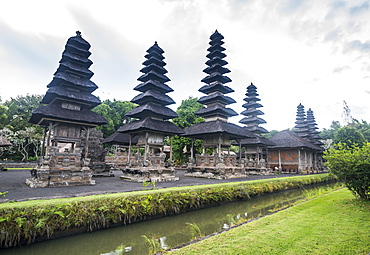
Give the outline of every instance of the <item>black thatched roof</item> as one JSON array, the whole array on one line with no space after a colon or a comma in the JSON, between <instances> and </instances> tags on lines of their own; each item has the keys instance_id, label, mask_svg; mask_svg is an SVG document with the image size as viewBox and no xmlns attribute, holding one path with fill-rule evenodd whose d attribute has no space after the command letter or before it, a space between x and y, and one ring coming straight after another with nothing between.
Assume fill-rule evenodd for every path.
<instances>
[{"instance_id":1,"label":"black thatched roof","mask_svg":"<svg viewBox=\"0 0 370 255\"><path fill-rule=\"evenodd\" d=\"M158 91L162 93L168 93L173 91L173 89L169 87L169 86L158 81L153 80L149 80L149 81L142 83L138 85L134 88L134 90L142 92L144 92L150 89Z\"/></svg>"},{"instance_id":2,"label":"black thatched roof","mask_svg":"<svg viewBox=\"0 0 370 255\"><path fill-rule=\"evenodd\" d=\"M76 31L76 36L70 37L67 42L67 45L71 45L75 46L80 49L84 51L87 51L91 47L89 43L85 40L82 38L81 33L80 31Z\"/></svg>"},{"instance_id":3,"label":"black thatched roof","mask_svg":"<svg viewBox=\"0 0 370 255\"><path fill-rule=\"evenodd\" d=\"M241 115L247 116L254 115L264 115L264 113L262 111L255 108L251 108L247 109L241 112Z\"/></svg>"},{"instance_id":4,"label":"black thatched roof","mask_svg":"<svg viewBox=\"0 0 370 255\"><path fill-rule=\"evenodd\" d=\"M69 62L71 61L69 60L76 61L82 64L86 67L89 68L93 63L92 61L84 56L77 55L67 51L64 51L62 55L62 59L60 62L64 61Z\"/></svg>"},{"instance_id":5,"label":"black thatched roof","mask_svg":"<svg viewBox=\"0 0 370 255\"><path fill-rule=\"evenodd\" d=\"M226 54L218 50L214 50L216 47L211 47L210 46L209 50L213 50L214 51L212 51L206 55L206 57L211 59L212 58L217 57L222 58L226 57ZM226 49L222 47L218 47L216 48L223 48L224 50Z\"/></svg>"},{"instance_id":6,"label":"black thatched roof","mask_svg":"<svg viewBox=\"0 0 370 255\"><path fill-rule=\"evenodd\" d=\"M204 136L215 134L228 134L231 140L235 139L248 138L255 137L254 134L239 126L234 124L225 122L218 120L215 121L203 122L195 124L192 126L184 130L185 134L183 136L187 137L203 139Z\"/></svg>"},{"instance_id":7,"label":"black thatched roof","mask_svg":"<svg viewBox=\"0 0 370 255\"><path fill-rule=\"evenodd\" d=\"M253 133L257 134L268 133L268 132L265 128L258 126L247 126L249 127L244 127L248 130Z\"/></svg>"},{"instance_id":8,"label":"black thatched roof","mask_svg":"<svg viewBox=\"0 0 370 255\"><path fill-rule=\"evenodd\" d=\"M246 117L242 118L239 122L245 124L250 124L255 123L256 125L266 123L266 121L265 120L261 118L256 116L251 116L253 117Z\"/></svg>"},{"instance_id":9,"label":"black thatched roof","mask_svg":"<svg viewBox=\"0 0 370 255\"><path fill-rule=\"evenodd\" d=\"M49 88L42 100L41 102L42 104L46 104L50 103L57 97L59 97L63 99L67 99L69 101L79 102L84 105L89 109L93 108L98 105L102 102L95 96L88 92L84 91L79 91L69 90L67 87L57 86Z\"/></svg>"},{"instance_id":10,"label":"black thatched roof","mask_svg":"<svg viewBox=\"0 0 370 255\"><path fill-rule=\"evenodd\" d=\"M215 92L215 93L205 96L202 97L198 99L198 102L206 105L210 103L215 103L217 102L225 105L229 104L236 103L236 101L230 97L226 96L219 92Z\"/></svg>"},{"instance_id":11,"label":"black thatched roof","mask_svg":"<svg viewBox=\"0 0 370 255\"><path fill-rule=\"evenodd\" d=\"M241 139L240 142L242 146L255 145L259 145L268 147L273 146L275 146L275 143L272 141L266 138L262 137L255 137L253 138ZM238 146L240 144L236 141L232 142L232 144Z\"/></svg>"},{"instance_id":12,"label":"black thatched roof","mask_svg":"<svg viewBox=\"0 0 370 255\"><path fill-rule=\"evenodd\" d=\"M158 73L163 74L167 73L167 70L164 68L162 67L165 65L162 65L154 63L150 63L150 64L144 67L140 70L140 72L145 73L146 73L152 70Z\"/></svg>"},{"instance_id":13,"label":"black thatched roof","mask_svg":"<svg viewBox=\"0 0 370 255\"><path fill-rule=\"evenodd\" d=\"M217 56L213 58L208 60L207 62L206 60L206 65L211 66L213 66L217 64L218 65L223 66L228 64L229 63L225 60Z\"/></svg>"},{"instance_id":14,"label":"black thatched roof","mask_svg":"<svg viewBox=\"0 0 370 255\"><path fill-rule=\"evenodd\" d=\"M173 99L167 95L163 93L158 92L154 90L150 89L134 97L131 101L131 102L141 105L150 102L156 103L162 105L168 105L173 104L175 103Z\"/></svg>"},{"instance_id":15,"label":"black thatched roof","mask_svg":"<svg viewBox=\"0 0 370 255\"><path fill-rule=\"evenodd\" d=\"M203 82L209 84L215 82L220 82L224 84L233 81L230 78L219 73L214 73L210 75L209 75L201 80Z\"/></svg>"},{"instance_id":16,"label":"black thatched roof","mask_svg":"<svg viewBox=\"0 0 370 255\"><path fill-rule=\"evenodd\" d=\"M175 135L182 134L183 130L171 122L167 121L163 121L150 118L144 118L146 119L132 121L124 126L123 126L117 130L118 132L127 133L133 133L133 134L145 131L153 131L170 135Z\"/></svg>"},{"instance_id":17,"label":"black thatched roof","mask_svg":"<svg viewBox=\"0 0 370 255\"><path fill-rule=\"evenodd\" d=\"M126 116L133 118L142 118L151 117L163 119L170 119L178 117L177 113L172 110L172 109L151 102L137 107L126 113Z\"/></svg>"},{"instance_id":18,"label":"black thatched roof","mask_svg":"<svg viewBox=\"0 0 370 255\"><path fill-rule=\"evenodd\" d=\"M204 69L203 72L207 73L208 74L215 73L215 72L223 74L231 72L230 71L229 69L224 67L221 65L215 65L217 64L210 66Z\"/></svg>"},{"instance_id":19,"label":"black thatched roof","mask_svg":"<svg viewBox=\"0 0 370 255\"><path fill-rule=\"evenodd\" d=\"M109 122L105 118L98 114L87 109L83 109L79 111L62 108L60 105L53 104L49 104L44 106L41 106L32 111L32 115L29 121L30 123L42 125L47 125L51 121L58 121L76 123L89 126L97 126L106 124Z\"/></svg>"},{"instance_id":20,"label":"black thatched roof","mask_svg":"<svg viewBox=\"0 0 370 255\"><path fill-rule=\"evenodd\" d=\"M226 86L219 82L218 82L203 86L197 91L207 94L209 94L213 92L219 92L224 94L228 94L229 93L234 92L234 90L227 86Z\"/></svg>"},{"instance_id":21,"label":"black thatched roof","mask_svg":"<svg viewBox=\"0 0 370 255\"><path fill-rule=\"evenodd\" d=\"M156 72L152 70L148 72L143 74L143 75L138 78L138 80L142 82L146 82L150 80L154 80L163 83L170 81L170 80L167 76Z\"/></svg>"},{"instance_id":22,"label":"black thatched roof","mask_svg":"<svg viewBox=\"0 0 370 255\"><path fill-rule=\"evenodd\" d=\"M98 87L95 83L90 80L86 79L81 79L74 77L67 73L57 73L56 75L55 73L53 80L46 86L49 88L55 86L60 86L61 83L65 83L70 86L73 87L78 87L82 90L87 90L85 91L91 92L95 91Z\"/></svg>"},{"instance_id":23,"label":"black thatched roof","mask_svg":"<svg viewBox=\"0 0 370 255\"><path fill-rule=\"evenodd\" d=\"M129 134L122 133L118 132L116 132L111 135L103 140L103 144L115 144L120 145L129 146L130 142ZM131 145L136 145L138 141L138 137L137 136L133 136L131 141Z\"/></svg>"},{"instance_id":24,"label":"black thatched roof","mask_svg":"<svg viewBox=\"0 0 370 255\"><path fill-rule=\"evenodd\" d=\"M249 99L248 102L243 104L242 107L245 108L258 108L263 107L260 103L254 102L258 100L256 100L249 102ZM246 99L243 100L247 101Z\"/></svg>"},{"instance_id":25,"label":"black thatched roof","mask_svg":"<svg viewBox=\"0 0 370 255\"><path fill-rule=\"evenodd\" d=\"M324 149L313 144L307 140L301 137L295 133L288 130L285 130L280 132L273 136L273 137L269 140L275 143L275 146L270 147L273 148L306 148L319 151L323 151Z\"/></svg>"},{"instance_id":26,"label":"black thatched roof","mask_svg":"<svg viewBox=\"0 0 370 255\"><path fill-rule=\"evenodd\" d=\"M224 107L218 104L215 105L211 107L203 108L202 108L196 111L195 114L200 116L205 117L217 115L219 115L227 117L236 116L238 115L233 109Z\"/></svg>"}]
</instances>

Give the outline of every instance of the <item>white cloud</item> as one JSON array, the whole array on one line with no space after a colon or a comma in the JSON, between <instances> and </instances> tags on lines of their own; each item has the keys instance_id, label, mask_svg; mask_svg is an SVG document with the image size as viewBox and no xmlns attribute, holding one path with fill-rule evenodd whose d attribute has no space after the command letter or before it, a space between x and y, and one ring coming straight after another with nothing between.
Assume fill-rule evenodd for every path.
<instances>
[{"instance_id":1,"label":"white cloud","mask_svg":"<svg viewBox=\"0 0 370 255\"><path fill-rule=\"evenodd\" d=\"M280 0L276 1L256 0L243 1L209 0L185 0L171 1L161 0L117 1L26 1L17 0L5 2L0 10L0 93L3 101L20 94L32 93L43 94L57 67L66 41L77 30L81 31L84 38L91 44L93 81L100 87L94 94L106 99L130 100L138 93L132 89L136 86L146 51L156 40L165 52L169 84L175 91L169 94L178 104L170 107L174 109L189 96L203 96L197 91L203 84L199 81L206 76L202 71L205 67L209 36L216 29L225 36L225 45L232 83L227 84L236 91L228 95L238 102L229 106L240 114L247 87L252 81L256 86L260 97L267 129L283 129L294 127L296 108L300 103L313 110L319 128L328 128L333 120L340 120L343 99L352 107L355 118L369 120L368 109L368 80L370 68L369 56L370 46L368 35L369 27L368 17L370 10L367 1L310 1ZM229 119L237 124L242 116Z\"/></svg>"}]
</instances>

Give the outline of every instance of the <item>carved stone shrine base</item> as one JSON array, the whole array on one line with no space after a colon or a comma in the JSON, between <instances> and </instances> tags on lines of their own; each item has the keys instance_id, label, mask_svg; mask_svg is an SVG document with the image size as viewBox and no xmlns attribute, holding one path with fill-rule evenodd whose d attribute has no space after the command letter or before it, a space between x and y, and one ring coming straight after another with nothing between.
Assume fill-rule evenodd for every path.
<instances>
[{"instance_id":1,"label":"carved stone shrine base","mask_svg":"<svg viewBox=\"0 0 370 255\"><path fill-rule=\"evenodd\" d=\"M187 177L196 177L200 178L217 179L223 179L242 178L246 178L248 177L244 168L238 167L204 167L192 166L188 166L188 168L184 176Z\"/></svg>"},{"instance_id":2,"label":"carved stone shrine base","mask_svg":"<svg viewBox=\"0 0 370 255\"><path fill-rule=\"evenodd\" d=\"M79 169L69 169L67 170L62 168L56 169L36 169L38 168L32 170L32 178L26 180L26 184L32 188L47 187L55 187L72 186L91 185L95 185L95 180L92 180L93 171L86 167L83 167Z\"/></svg>"},{"instance_id":3,"label":"carved stone shrine base","mask_svg":"<svg viewBox=\"0 0 370 255\"><path fill-rule=\"evenodd\" d=\"M136 168L128 168L122 169L123 175L119 177L121 179L134 182L145 182L143 181L152 182L161 182L178 181L179 179L180 178L175 176L176 170L172 167L140 167Z\"/></svg>"},{"instance_id":4,"label":"carved stone shrine base","mask_svg":"<svg viewBox=\"0 0 370 255\"><path fill-rule=\"evenodd\" d=\"M263 168L265 169L247 169L247 174L250 175L272 175L276 174L271 170L273 169L267 168L269 169Z\"/></svg>"},{"instance_id":5,"label":"carved stone shrine base","mask_svg":"<svg viewBox=\"0 0 370 255\"><path fill-rule=\"evenodd\" d=\"M89 166L93 171L93 177L114 177L114 174L112 173L112 169L111 165L109 165L104 162L93 162L89 164Z\"/></svg>"}]
</instances>

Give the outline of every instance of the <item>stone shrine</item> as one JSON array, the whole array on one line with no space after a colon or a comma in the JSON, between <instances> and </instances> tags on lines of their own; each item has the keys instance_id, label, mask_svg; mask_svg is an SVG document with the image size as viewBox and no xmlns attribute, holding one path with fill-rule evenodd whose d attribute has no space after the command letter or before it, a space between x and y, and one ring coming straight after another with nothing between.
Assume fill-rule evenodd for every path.
<instances>
[{"instance_id":1,"label":"stone shrine","mask_svg":"<svg viewBox=\"0 0 370 255\"><path fill-rule=\"evenodd\" d=\"M126 180L138 182L149 181L159 182L168 181L175 181L179 178L174 176L176 171L172 165L172 148L170 150L170 155L167 160L164 150L164 140L168 135L172 147L172 136L183 133L182 129L167 120L177 117L177 114L166 106L176 103L166 93L174 91L165 83L171 80L166 76L167 70L163 67L167 64L163 61L163 51L155 41L155 44L147 50L146 59L143 63L144 67L139 71L143 73L138 79L141 83L133 89L140 92L142 92L130 101L139 105L125 115L138 120L132 121L118 129L118 132L129 135L129 146L127 154L127 166L122 170L123 174L120 178ZM136 146L133 146L132 140L134 136L138 136Z\"/></svg>"},{"instance_id":2,"label":"stone shrine","mask_svg":"<svg viewBox=\"0 0 370 255\"><path fill-rule=\"evenodd\" d=\"M45 131L42 155L37 168L31 171L32 178L25 180L30 187L51 187L85 185L94 185L95 181L91 179L93 172L89 167L90 161L87 142L91 128L106 124L107 120L103 117L90 110L101 103L99 99L91 93L97 89L97 85L90 80L94 73L88 69L92 65L92 61L88 59L91 54L89 50L90 44L82 38L81 34L78 30L75 36L68 39L58 68L54 75L53 80L47 85L48 89L41 102L43 104L47 104L37 108L33 111L29 122L35 124L41 125L45 127ZM86 144L81 147L81 131L84 130ZM83 154L82 147L85 147Z\"/></svg>"},{"instance_id":3,"label":"stone shrine","mask_svg":"<svg viewBox=\"0 0 370 255\"><path fill-rule=\"evenodd\" d=\"M196 115L203 117L205 121L186 128L183 136L194 139L199 139L203 140L203 152L194 156L193 146L192 146L190 159L185 176L222 179L246 177L245 170L241 162L237 162L236 155L230 153L231 140L235 140L239 143L241 139L256 137L253 133L237 125L227 122L229 117L239 115L233 110L225 106L229 104L235 103L235 99L224 95L235 91L224 84L231 82L231 79L224 74L231 72L224 66L228 63L224 59L226 56L224 47L222 47L224 37L216 30L211 36L210 46L207 50L210 52L206 55L209 60L205 63L208 67L203 70L207 75L202 81L207 84L198 90L207 95L199 98L198 102L207 106L195 112ZM205 152L208 147L212 152L212 154Z\"/></svg>"}]
</instances>

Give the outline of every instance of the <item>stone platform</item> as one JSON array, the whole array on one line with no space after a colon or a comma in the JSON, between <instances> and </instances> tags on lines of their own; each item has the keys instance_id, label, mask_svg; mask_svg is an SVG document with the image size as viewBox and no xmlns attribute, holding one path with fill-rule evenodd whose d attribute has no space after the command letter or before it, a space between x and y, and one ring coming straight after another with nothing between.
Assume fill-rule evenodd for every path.
<instances>
[{"instance_id":1,"label":"stone platform","mask_svg":"<svg viewBox=\"0 0 370 255\"><path fill-rule=\"evenodd\" d=\"M141 167L137 168L128 168L122 169L122 171L123 175L119 177L121 179L133 182L145 182L143 181L152 182L165 182L178 181L179 177L175 176L176 172L176 170L172 167Z\"/></svg>"},{"instance_id":2,"label":"stone platform","mask_svg":"<svg viewBox=\"0 0 370 255\"><path fill-rule=\"evenodd\" d=\"M216 179L220 180L223 179L244 178L248 177L244 168L236 167L203 167L195 166L193 167L191 166L187 168L187 172L185 174L186 177L195 177L212 179Z\"/></svg>"}]
</instances>

